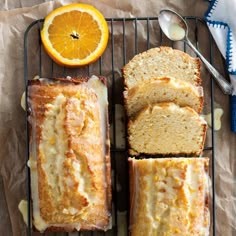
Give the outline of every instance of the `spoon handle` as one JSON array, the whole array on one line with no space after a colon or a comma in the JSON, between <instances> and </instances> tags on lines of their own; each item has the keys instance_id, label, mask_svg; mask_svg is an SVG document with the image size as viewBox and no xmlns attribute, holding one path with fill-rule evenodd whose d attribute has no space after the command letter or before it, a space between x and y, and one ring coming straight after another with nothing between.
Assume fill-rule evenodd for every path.
<instances>
[{"instance_id":1,"label":"spoon handle","mask_svg":"<svg viewBox=\"0 0 236 236\"><path fill-rule=\"evenodd\" d=\"M222 90L224 94L232 94L233 88L231 84L213 67L206 59L195 47L188 38L185 41L193 50L200 58L203 62L208 70L213 76L216 82L217 82L219 86Z\"/></svg>"}]
</instances>

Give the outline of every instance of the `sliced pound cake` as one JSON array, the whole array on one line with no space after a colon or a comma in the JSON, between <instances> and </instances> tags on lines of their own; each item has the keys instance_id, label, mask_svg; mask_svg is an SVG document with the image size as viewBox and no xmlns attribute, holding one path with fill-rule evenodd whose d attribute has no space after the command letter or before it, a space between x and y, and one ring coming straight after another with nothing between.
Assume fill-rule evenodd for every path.
<instances>
[{"instance_id":1,"label":"sliced pound cake","mask_svg":"<svg viewBox=\"0 0 236 236\"><path fill-rule=\"evenodd\" d=\"M127 89L130 89L136 85L140 81L154 77L154 78L166 76L167 77L173 77L189 82L194 85L201 85L200 72L200 61L198 58L194 58L187 54L179 50L173 49L169 47L161 47L159 48L153 48L146 51L137 55L125 65L123 69L124 83Z\"/></svg>"},{"instance_id":2,"label":"sliced pound cake","mask_svg":"<svg viewBox=\"0 0 236 236\"><path fill-rule=\"evenodd\" d=\"M145 80L140 81L139 80L135 86L128 90L124 91L124 100L127 113L128 117L134 116L142 109L148 105L157 103L162 102L173 102L177 104L182 107L187 106L191 107L198 113L202 112L203 102L203 88L200 86L194 86L187 82L178 79L165 77L159 78L153 78Z\"/></svg>"},{"instance_id":3,"label":"sliced pound cake","mask_svg":"<svg viewBox=\"0 0 236 236\"><path fill-rule=\"evenodd\" d=\"M206 132L206 121L195 111L189 107L180 107L173 103L159 103L152 106L149 106L140 111L136 117L128 122L128 132L129 152L131 155L148 154L155 155L153 154L168 155L194 155L199 156L203 149Z\"/></svg>"}]
</instances>

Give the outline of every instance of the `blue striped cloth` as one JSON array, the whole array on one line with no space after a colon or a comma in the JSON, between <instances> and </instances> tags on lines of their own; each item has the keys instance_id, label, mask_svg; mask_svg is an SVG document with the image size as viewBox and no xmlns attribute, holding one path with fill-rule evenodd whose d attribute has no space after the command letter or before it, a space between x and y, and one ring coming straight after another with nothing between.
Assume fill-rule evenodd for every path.
<instances>
[{"instance_id":1,"label":"blue striped cloth","mask_svg":"<svg viewBox=\"0 0 236 236\"><path fill-rule=\"evenodd\" d=\"M225 57L227 69L230 77L231 83L234 88L233 95L236 95L236 0L211 0L207 11L205 15L205 19L212 35L221 53ZM236 96L231 96L231 130L236 133Z\"/></svg>"},{"instance_id":2,"label":"blue striped cloth","mask_svg":"<svg viewBox=\"0 0 236 236\"><path fill-rule=\"evenodd\" d=\"M228 71L230 75L236 75L236 0L214 0L211 1L208 9L205 15L205 19L210 30L223 56L225 57Z\"/></svg>"}]
</instances>

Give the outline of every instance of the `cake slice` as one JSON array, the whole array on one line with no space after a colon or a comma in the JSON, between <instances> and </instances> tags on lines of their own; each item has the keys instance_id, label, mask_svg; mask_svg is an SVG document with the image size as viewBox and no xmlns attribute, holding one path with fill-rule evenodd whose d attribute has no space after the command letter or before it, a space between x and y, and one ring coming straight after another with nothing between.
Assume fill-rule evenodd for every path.
<instances>
[{"instance_id":1,"label":"cake slice","mask_svg":"<svg viewBox=\"0 0 236 236\"><path fill-rule=\"evenodd\" d=\"M31 191L33 210L33 224L36 229L41 232L50 231L63 231L68 232L76 230L101 230L105 231L110 228L111 216L111 191L109 139L108 120L108 111L107 90L105 78L99 78L93 75L91 78L51 79L42 79L29 81L28 95L29 109L30 141L29 145L30 157L28 164L30 168L31 180Z\"/></svg>"},{"instance_id":2,"label":"cake slice","mask_svg":"<svg viewBox=\"0 0 236 236\"><path fill-rule=\"evenodd\" d=\"M130 236L164 235L173 236L191 236L195 235L202 236L208 236L209 232L210 218L208 202L208 193L209 189L208 182L208 158L173 158L143 159L137 160L129 157L130 179Z\"/></svg>"},{"instance_id":3,"label":"cake slice","mask_svg":"<svg viewBox=\"0 0 236 236\"><path fill-rule=\"evenodd\" d=\"M200 73L200 61L198 58L194 58L187 54L179 50L173 49L169 47L162 47L158 48L153 48L146 51L135 56L124 66L123 71L124 83L126 88L129 89L137 85L137 82L152 78L163 77L174 77L188 82L194 85L198 86L201 84Z\"/></svg>"},{"instance_id":4,"label":"cake slice","mask_svg":"<svg viewBox=\"0 0 236 236\"><path fill-rule=\"evenodd\" d=\"M170 155L194 155L199 156L203 149L205 138L207 125L204 119L195 111L189 107L180 107L173 103L159 103L152 106L149 106L140 111L133 119L128 121L128 132L129 152L131 155L148 154L155 155L153 154Z\"/></svg>"},{"instance_id":5,"label":"cake slice","mask_svg":"<svg viewBox=\"0 0 236 236\"><path fill-rule=\"evenodd\" d=\"M138 81L135 86L128 90L124 91L124 98L126 110L129 117L134 116L143 108L148 105L152 105L156 103L165 102L173 102L177 104L182 107L184 106L188 106L194 109L198 113L202 112L203 102L203 88L200 86L197 87L192 85L188 82L181 80L169 77L162 77L160 78L156 78L146 79L142 81Z\"/></svg>"}]
</instances>

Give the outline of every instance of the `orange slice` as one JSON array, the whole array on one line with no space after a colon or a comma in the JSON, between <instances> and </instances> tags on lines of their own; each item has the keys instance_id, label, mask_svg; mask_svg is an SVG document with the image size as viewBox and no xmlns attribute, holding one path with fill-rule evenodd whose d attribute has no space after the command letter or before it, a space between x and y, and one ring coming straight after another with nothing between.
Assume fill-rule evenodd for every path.
<instances>
[{"instance_id":1,"label":"orange slice","mask_svg":"<svg viewBox=\"0 0 236 236\"><path fill-rule=\"evenodd\" d=\"M56 9L46 16L41 33L42 42L46 51L55 62L61 65L72 67L86 65L95 61L100 57L106 48L108 40L109 34L108 26L104 17L97 9L90 5L86 4L69 4Z\"/></svg>"}]
</instances>

